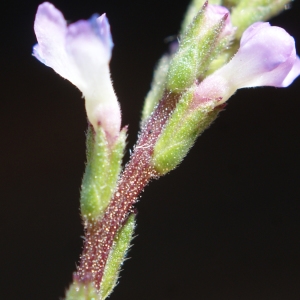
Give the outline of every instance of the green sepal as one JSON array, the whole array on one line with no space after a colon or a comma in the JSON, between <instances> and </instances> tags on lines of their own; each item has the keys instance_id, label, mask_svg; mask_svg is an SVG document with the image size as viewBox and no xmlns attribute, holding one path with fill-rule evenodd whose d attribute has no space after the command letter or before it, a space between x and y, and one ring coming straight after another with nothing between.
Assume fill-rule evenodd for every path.
<instances>
[{"instance_id":1,"label":"green sepal","mask_svg":"<svg viewBox=\"0 0 300 300\"><path fill-rule=\"evenodd\" d=\"M238 5L241 1L244 1L242 0L223 0L222 3L222 5L228 8L231 8Z\"/></svg>"},{"instance_id":2,"label":"green sepal","mask_svg":"<svg viewBox=\"0 0 300 300\"><path fill-rule=\"evenodd\" d=\"M182 39L178 52L174 56L170 64L167 79L167 83L166 88L172 92L179 93L190 87L193 83L204 75L210 63L215 57L217 53L215 50L218 46L218 38L224 26L224 21L223 19L211 26L207 26L207 21L205 16L206 6L203 7L190 25Z\"/></svg>"},{"instance_id":3,"label":"green sepal","mask_svg":"<svg viewBox=\"0 0 300 300\"><path fill-rule=\"evenodd\" d=\"M125 224L119 231L116 236L114 240L114 244L109 256L105 269L103 277L101 284L100 292L101 300L103 300L108 297L117 283L119 276L120 269L125 259L125 257L129 248L135 226L135 215L131 214L128 218Z\"/></svg>"},{"instance_id":4,"label":"green sepal","mask_svg":"<svg viewBox=\"0 0 300 300\"><path fill-rule=\"evenodd\" d=\"M66 296L65 300L102 300L97 292L96 288L92 282L84 283L74 282L70 287L66 294Z\"/></svg>"},{"instance_id":5,"label":"green sepal","mask_svg":"<svg viewBox=\"0 0 300 300\"><path fill-rule=\"evenodd\" d=\"M234 29L232 34L227 36L222 39L218 40L218 41L209 56L209 58L203 66L199 73L203 72L200 80L211 74L218 69L227 63L237 50L235 48L234 51L229 50L231 49L232 42L234 38ZM189 28L190 23L192 23L193 19L196 17L198 12L202 8L206 1L204 0L193 0L189 6L184 19L182 23L181 30L181 36L184 36ZM213 0L209 1L209 5L221 5L229 7L230 6L225 5L225 1L219 0ZM228 0L228 5L230 1L231 6L241 1L241 0Z\"/></svg>"},{"instance_id":6,"label":"green sepal","mask_svg":"<svg viewBox=\"0 0 300 300\"><path fill-rule=\"evenodd\" d=\"M236 39L239 40L246 29L252 24L259 21L265 21L275 16L285 9L286 5L292 1L290 0L250 0L252 1L246 0L242 0L232 9L231 18L233 25L237 27L236 35Z\"/></svg>"},{"instance_id":7,"label":"green sepal","mask_svg":"<svg viewBox=\"0 0 300 300\"><path fill-rule=\"evenodd\" d=\"M142 113L141 124L142 125L145 121L151 114L153 111L155 107L162 98L164 92L166 79L170 61L171 59L171 55L166 54L160 59L154 72L153 80L151 84L151 88L146 97Z\"/></svg>"},{"instance_id":8,"label":"green sepal","mask_svg":"<svg viewBox=\"0 0 300 300\"><path fill-rule=\"evenodd\" d=\"M157 172L161 175L164 175L178 166L193 145L198 136L215 120L220 110L219 108L215 107L217 101L209 101L206 103L202 104L195 108L193 108L191 104L194 97L194 88L192 88L185 93L184 93L170 119L166 125L155 146L152 160L152 164Z\"/></svg>"},{"instance_id":9,"label":"green sepal","mask_svg":"<svg viewBox=\"0 0 300 300\"><path fill-rule=\"evenodd\" d=\"M124 154L124 150L126 145L127 131L127 127L126 127L121 130L121 131L117 140L113 146L110 152L110 166L106 173L107 175L107 187L104 192L104 195L107 200L108 198L107 204L111 197L115 190L119 176L120 173L122 169L122 161Z\"/></svg>"},{"instance_id":10,"label":"green sepal","mask_svg":"<svg viewBox=\"0 0 300 300\"><path fill-rule=\"evenodd\" d=\"M205 0L193 0L188 7L188 8L183 21L182 20L180 35L184 35L190 25L197 14L201 9L205 3L207 1ZM210 0L208 4L221 5L222 0Z\"/></svg>"},{"instance_id":11,"label":"green sepal","mask_svg":"<svg viewBox=\"0 0 300 300\"><path fill-rule=\"evenodd\" d=\"M93 131L92 126L90 126L87 133L87 161L85 173L83 178L80 201L81 209L81 213L84 220L94 220L102 216L111 198L116 186L119 174L121 170L122 159L126 141L126 129L124 129L120 132L119 136L112 146L108 144L104 130L99 125L97 132Z\"/></svg>"}]
</instances>

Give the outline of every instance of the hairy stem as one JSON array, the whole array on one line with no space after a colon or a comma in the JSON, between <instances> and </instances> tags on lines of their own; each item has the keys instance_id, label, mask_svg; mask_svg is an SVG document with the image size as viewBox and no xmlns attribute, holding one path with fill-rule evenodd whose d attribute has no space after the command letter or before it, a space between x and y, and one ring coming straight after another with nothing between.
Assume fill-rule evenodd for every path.
<instances>
[{"instance_id":1,"label":"hairy stem","mask_svg":"<svg viewBox=\"0 0 300 300\"><path fill-rule=\"evenodd\" d=\"M86 234L83 252L80 259L80 263L74 276L74 281L81 282L93 282L99 291L105 267L116 234L126 220L128 215L140 194L151 179L159 176L151 165L151 158L155 144L163 128L174 109L179 98L179 94L173 94L165 93L163 98L143 128L140 134L133 153L129 162L126 166L119 181L118 186L102 218L93 222L86 222L85 227Z\"/></svg>"}]
</instances>

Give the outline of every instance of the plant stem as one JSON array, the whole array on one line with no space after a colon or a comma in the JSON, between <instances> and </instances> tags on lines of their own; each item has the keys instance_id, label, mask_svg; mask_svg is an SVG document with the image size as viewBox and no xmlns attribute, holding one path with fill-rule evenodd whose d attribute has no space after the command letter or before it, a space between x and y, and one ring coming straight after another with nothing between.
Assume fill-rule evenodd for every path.
<instances>
[{"instance_id":1,"label":"plant stem","mask_svg":"<svg viewBox=\"0 0 300 300\"><path fill-rule=\"evenodd\" d=\"M166 123L173 111L178 101L180 94L175 94L165 93L163 98L142 129L130 160L123 171L116 190L102 218L93 222L85 222L85 239L83 252L80 258L80 263L74 275L74 281L81 282L93 282L99 291L105 267L116 234L126 220L128 215L132 209L140 194L152 178L159 177L151 164L151 159L153 152L154 146Z\"/></svg>"}]
</instances>

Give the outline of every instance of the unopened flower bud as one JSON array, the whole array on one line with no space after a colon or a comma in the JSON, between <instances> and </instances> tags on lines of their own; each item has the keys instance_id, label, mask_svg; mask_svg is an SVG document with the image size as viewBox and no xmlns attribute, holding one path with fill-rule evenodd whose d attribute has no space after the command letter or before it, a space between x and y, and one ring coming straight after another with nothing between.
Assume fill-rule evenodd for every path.
<instances>
[{"instance_id":1,"label":"unopened flower bud","mask_svg":"<svg viewBox=\"0 0 300 300\"><path fill-rule=\"evenodd\" d=\"M220 6L210 5L206 2L201 10L194 19L182 38L179 49L170 64L167 80L167 88L173 92L181 92L190 86L204 74L209 64L216 55L216 49L226 36L231 35L235 31L231 24L229 16L229 11L224 7Z\"/></svg>"}]
</instances>

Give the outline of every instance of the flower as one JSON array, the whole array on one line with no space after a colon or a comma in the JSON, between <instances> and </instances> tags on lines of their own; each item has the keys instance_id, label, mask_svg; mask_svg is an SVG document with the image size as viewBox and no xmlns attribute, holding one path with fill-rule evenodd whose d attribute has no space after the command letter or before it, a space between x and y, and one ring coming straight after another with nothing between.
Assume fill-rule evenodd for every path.
<instances>
[{"instance_id":1,"label":"flower","mask_svg":"<svg viewBox=\"0 0 300 300\"><path fill-rule=\"evenodd\" d=\"M200 103L207 100L220 98L219 104L224 103L238 89L248 87L263 86L286 87L291 84L296 77L300 75L300 60L296 53L294 39L284 29L262 22L258 22L251 25L244 33L241 39L239 50L233 58L225 65L203 80L199 85L196 91L196 102Z\"/></svg>"},{"instance_id":2,"label":"flower","mask_svg":"<svg viewBox=\"0 0 300 300\"><path fill-rule=\"evenodd\" d=\"M44 64L52 68L59 74L75 85L83 94L86 100L86 109L88 118L95 130L100 124L104 130L109 140L114 140L119 134L121 122L121 114L119 104L113 89L110 74L109 65L113 44L110 31L110 26L105 14L98 17L93 15L90 20L81 20L68 26L61 12L55 8L52 4L45 2L39 6L37 12L34 24L34 28L38 43L33 47L33 55Z\"/></svg>"}]
</instances>

